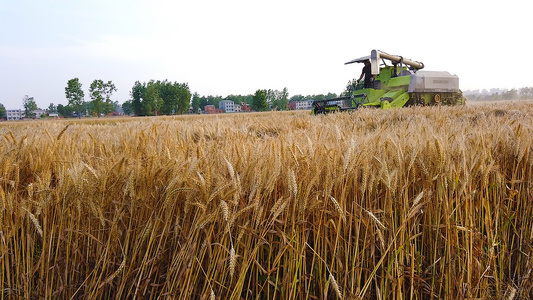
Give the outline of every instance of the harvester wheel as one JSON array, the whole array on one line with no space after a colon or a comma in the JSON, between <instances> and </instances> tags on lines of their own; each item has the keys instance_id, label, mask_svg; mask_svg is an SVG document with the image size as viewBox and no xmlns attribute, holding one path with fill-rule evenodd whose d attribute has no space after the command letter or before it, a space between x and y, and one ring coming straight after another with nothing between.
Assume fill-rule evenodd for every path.
<instances>
[{"instance_id":1,"label":"harvester wheel","mask_svg":"<svg viewBox=\"0 0 533 300\"><path fill-rule=\"evenodd\" d=\"M436 94L434 97L434 99L436 103L440 103L441 99L441 98L440 94Z\"/></svg>"}]
</instances>

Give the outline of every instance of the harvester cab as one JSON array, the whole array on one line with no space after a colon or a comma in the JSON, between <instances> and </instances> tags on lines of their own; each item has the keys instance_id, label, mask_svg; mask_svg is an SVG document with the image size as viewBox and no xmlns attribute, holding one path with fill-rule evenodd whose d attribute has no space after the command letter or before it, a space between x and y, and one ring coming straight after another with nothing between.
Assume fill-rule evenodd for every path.
<instances>
[{"instance_id":1,"label":"harvester cab","mask_svg":"<svg viewBox=\"0 0 533 300\"><path fill-rule=\"evenodd\" d=\"M395 55L391 55L378 50L372 50L371 55L358 58L344 64L362 63L370 64L370 72L365 72L365 81L353 81L343 97L313 102L313 113L318 114L346 110L353 110L362 107L372 107L385 109L399 107L418 105L457 105L465 103L465 99L459 89L459 80L457 76L444 71L421 71L424 67L423 63Z\"/></svg>"}]
</instances>

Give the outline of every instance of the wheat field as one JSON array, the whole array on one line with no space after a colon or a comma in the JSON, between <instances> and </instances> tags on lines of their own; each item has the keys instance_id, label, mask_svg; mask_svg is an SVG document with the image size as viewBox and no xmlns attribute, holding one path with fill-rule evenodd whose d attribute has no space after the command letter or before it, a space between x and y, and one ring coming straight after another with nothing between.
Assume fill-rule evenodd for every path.
<instances>
[{"instance_id":1,"label":"wheat field","mask_svg":"<svg viewBox=\"0 0 533 300\"><path fill-rule=\"evenodd\" d=\"M0 299L453 299L523 299L533 296L532 260L533 250L533 103L513 104L452 107L422 107L388 110L363 109L353 112L311 117L307 112L284 112L144 118L69 120L0 123Z\"/></svg>"}]
</instances>

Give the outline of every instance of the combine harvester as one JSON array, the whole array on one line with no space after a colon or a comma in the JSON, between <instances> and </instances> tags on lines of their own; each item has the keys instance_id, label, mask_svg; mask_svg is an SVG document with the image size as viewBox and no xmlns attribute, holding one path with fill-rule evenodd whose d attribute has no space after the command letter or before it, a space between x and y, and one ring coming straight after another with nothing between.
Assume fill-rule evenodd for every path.
<instances>
[{"instance_id":1,"label":"combine harvester","mask_svg":"<svg viewBox=\"0 0 533 300\"><path fill-rule=\"evenodd\" d=\"M363 69L365 81L358 80L356 84L352 84L348 90L349 96L313 102L313 114L322 114L336 111L353 110L362 107L372 107L385 109L397 107L420 105L460 105L465 104L465 100L459 88L459 80L457 76L445 71L419 71L425 67L423 63L406 59L401 56L391 55L378 50L372 50L371 55L363 57L350 61L344 64L361 63L366 64Z\"/></svg>"}]
</instances>

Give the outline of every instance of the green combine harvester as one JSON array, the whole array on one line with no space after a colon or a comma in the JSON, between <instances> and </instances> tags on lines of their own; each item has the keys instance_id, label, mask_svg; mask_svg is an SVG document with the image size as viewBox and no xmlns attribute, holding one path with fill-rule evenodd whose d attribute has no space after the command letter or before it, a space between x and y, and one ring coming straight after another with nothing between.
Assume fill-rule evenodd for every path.
<instances>
[{"instance_id":1,"label":"green combine harvester","mask_svg":"<svg viewBox=\"0 0 533 300\"><path fill-rule=\"evenodd\" d=\"M319 114L347 110L352 110L364 107L372 107L385 109L399 107L422 105L462 105L466 103L459 86L459 80L457 76L444 71L421 71L424 67L423 63L406 59L401 56L391 55L378 50L372 50L371 55L363 57L350 61L344 64L361 63L365 64L363 71L365 79L354 82L348 90L349 96L313 102L313 114Z\"/></svg>"}]
</instances>

